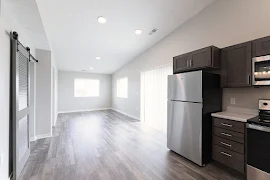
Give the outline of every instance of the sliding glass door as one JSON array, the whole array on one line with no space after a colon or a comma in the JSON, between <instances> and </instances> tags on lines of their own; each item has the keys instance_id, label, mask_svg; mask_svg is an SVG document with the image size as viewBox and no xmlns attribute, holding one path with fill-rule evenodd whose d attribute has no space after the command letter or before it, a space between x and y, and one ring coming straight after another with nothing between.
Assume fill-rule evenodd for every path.
<instances>
[{"instance_id":1,"label":"sliding glass door","mask_svg":"<svg viewBox=\"0 0 270 180\"><path fill-rule=\"evenodd\" d=\"M168 131L167 130L167 103L168 75L172 75L173 73L173 69L171 65L150 70L141 72L141 121L145 123L148 126L164 132Z\"/></svg>"}]
</instances>

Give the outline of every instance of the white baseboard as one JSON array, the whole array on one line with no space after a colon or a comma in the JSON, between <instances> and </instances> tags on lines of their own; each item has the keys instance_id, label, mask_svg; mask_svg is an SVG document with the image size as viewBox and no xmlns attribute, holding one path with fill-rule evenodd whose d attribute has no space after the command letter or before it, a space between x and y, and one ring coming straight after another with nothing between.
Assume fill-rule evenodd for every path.
<instances>
[{"instance_id":1,"label":"white baseboard","mask_svg":"<svg viewBox=\"0 0 270 180\"><path fill-rule=\"evenodd\" d=\"M35 139L36 137L36 140L41 139L48 138L52 137L52 134L50 133L48 134L36 135Z\"/></svg>"},{"instance_id":2,"label":"white baseboard","mask_svg":"<svg viewBox=\"0 0 270 180\"><path fill-rule=\"evenodd\" d=\"M30 142L32 142L36 141L36 137L30 137Z\"/></svg>"},{"instance_id":3,"label":"white baseboard","mask_svg":"<svg viewBox=\"0 0 270 180\"><path fill-rule=\"evenodd\" d=\"M110 108L113 110L120 113L135 119L138 120L139 120L141 119L137 117L129 114L113 108Z\"/></svg>"},{"instance_id":4,"label":"white baseboard","mask_svg":"<svg viewBox=\"0 0 270 180\"><path fill-rule=\"evenodd\" d=\"M97 109L90 109L80 110L66 111L59 111L58 114L67 113L83 112L92 111L106 110L110 109L112 108L101 108Z\"/></svg>"}]
</instances>

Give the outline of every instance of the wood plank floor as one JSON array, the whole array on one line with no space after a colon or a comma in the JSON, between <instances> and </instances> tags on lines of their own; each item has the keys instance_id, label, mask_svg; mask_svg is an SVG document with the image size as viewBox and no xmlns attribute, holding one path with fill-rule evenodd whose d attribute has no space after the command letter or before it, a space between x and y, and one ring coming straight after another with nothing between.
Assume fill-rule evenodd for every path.
<instances>
[{"instance_id":1,"label":"wood plank floor","mask_svg":"<svg viewBox=\"0 0 270 180\"><path fill-rule=\"evenodd\" d=\"M237 173L229 171L222 166L214 163L209 164L205 167L200 167L172 152L166 148L166 135L163 133L144 126L136 120L128 117L112 110L76 113L59 114L57 125L53 131L53 137L39 140L31 144L31 154L29 159L20 176L20 180L136 180L218 180L239 180L244 178Z\"/></svg>"}]
</instances>

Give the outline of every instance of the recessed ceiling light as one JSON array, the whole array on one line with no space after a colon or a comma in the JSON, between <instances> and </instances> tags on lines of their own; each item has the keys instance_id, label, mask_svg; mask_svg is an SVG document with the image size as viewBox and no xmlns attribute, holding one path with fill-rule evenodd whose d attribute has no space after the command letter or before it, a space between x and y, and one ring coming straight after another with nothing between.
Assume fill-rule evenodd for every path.
<instances>
[{"instance_id":1,"label":"recessed ceiling light","mask_svg":"<svg viewBox=\"0 0 270 180\"><path fill-rule=\"evenodd\" d=\"M101 16L97 18L98 22L102 24L106 23L108 21L103 17Z\"/></svg>"},{"instance_id":2,"label":"recessed ceiling light","mask_svg":"<svg viewBox=\"0 0 270 180\"><path fill-rule=\"evenodd\" d=\"M138 29L136 31L135 29L135 34L140 35L142 32L142 30Z\"/></svg>"},{"instance_id":3,"label":"recessed ceiling light","mask_svg":"<svg viewBox=\"0 0 270 180\"><path fill-rule=\"evenodd\" d=\"M102 58L100 57L96 57L97 60L100 60Z\"/></svg>"},{"instance_id":4,"label":"recessed ceiling light","mask_svg":"<svg viewBox=\"0 0 270 180\"><path fill-rule=\"evenodd\" d=\"M95 68L89 67L89 70L93 70Z\"/></svg>"}]
</instances>

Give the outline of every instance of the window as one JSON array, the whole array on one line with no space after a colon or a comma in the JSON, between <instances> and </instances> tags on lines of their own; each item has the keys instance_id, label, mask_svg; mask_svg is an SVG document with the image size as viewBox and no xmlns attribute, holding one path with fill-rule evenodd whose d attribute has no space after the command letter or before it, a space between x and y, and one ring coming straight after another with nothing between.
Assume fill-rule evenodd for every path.
<instances>
[{"instance_id":1,"label":"window","mask_svg":"<svg viewBox=\"0 0 270 180\"><path fill-rule=\"evenodd\" d=\"M128 98L128 79L126 76L125 78L121 78L117 79L117 97L124 98Z\"/></svg>"},{"instance_id":2,"label":"window","mask_svg":"<svg viewBox=\"0 0 270 180\"><path fill-rule=\"evenodd\" d=\"M75 79L74 82L74 97L98 97L99 95L99 90L100 82L99 80L91 79Z\"/></svg>"}]
</instances>

